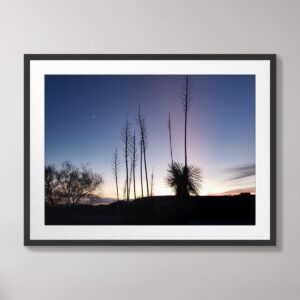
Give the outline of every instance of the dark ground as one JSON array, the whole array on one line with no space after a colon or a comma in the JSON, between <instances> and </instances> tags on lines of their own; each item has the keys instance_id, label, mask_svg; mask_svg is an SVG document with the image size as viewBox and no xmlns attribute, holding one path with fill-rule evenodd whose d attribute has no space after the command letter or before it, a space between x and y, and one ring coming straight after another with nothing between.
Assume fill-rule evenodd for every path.
<instances>
[{"instance_id":1,"label":"dark ground","mask_svg":"<svg viewBox=\"0 0 300 300\"><path fill-rule=\"evenodd\" d=\"M192 197L188 200L180 201L173 196L158 196L147 198L138 199L127 203L123 201L119 201L119 212L120 210L119 222L117 216L118 204L91 206L87 205L77 205L72 207L62 206L50 207L46 205L45 216L45 225L145 225L255 225L255 195L241 195L234 196L196 196Z\"/></svg>"}]
</instances>

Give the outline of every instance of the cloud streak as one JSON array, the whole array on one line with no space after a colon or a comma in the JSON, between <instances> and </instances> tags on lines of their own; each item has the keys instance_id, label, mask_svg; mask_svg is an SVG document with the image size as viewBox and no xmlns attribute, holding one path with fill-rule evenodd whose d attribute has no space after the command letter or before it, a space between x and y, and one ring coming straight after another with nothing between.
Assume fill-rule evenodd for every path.
<instances>
[{"instance_id":1,"label":"cloud streak","mask_svg":"<svg viewBox=\"0 0 300 300\"><path fill-rule=\"evenodd\" d=\"M243 179L255 175L255 163L248 163L250 164L243 165L236 167L226 169L226 172L231 174L231 177L227 180L232 181Z\"/></svg>"}]
</instances>

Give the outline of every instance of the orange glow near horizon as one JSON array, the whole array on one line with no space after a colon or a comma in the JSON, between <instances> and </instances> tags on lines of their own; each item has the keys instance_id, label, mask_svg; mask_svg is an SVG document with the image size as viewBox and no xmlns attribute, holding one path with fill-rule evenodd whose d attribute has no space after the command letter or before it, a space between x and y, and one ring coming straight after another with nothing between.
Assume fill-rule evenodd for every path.
<instances>
[{"instance_id":1,"label":"orange glow near horizon","mask_svg":"<svg viewBox=\"0 0 300 300\"><path fill-rule=\"evenodd\" d=\"M248 193L255 194L255 187L250 185L241 187L242 186L237 185L230 188L224 184L220 183L207 181L200 190L199 196L216 196L233 195L237 195L241 193ZM117 199L117 196L115 190L115 184L109 186L105 186L102 192L98 193L94 195L102 198ZM165 196L174 195L174 193L171 188L170 188L164 184L160 185L155 185L153 193L153 196ZM137 185L136 192L137 198L141 198L141 194L140 185ZM124 201L123 192L121 193L119 192L119 199ZM131 191L130 200L134 199L133 192L133 187L131 187ZM147 196L146 189L144 186L144 197ZM119 186L119 191L122 190Z\"/></svg>"}]
</instances>

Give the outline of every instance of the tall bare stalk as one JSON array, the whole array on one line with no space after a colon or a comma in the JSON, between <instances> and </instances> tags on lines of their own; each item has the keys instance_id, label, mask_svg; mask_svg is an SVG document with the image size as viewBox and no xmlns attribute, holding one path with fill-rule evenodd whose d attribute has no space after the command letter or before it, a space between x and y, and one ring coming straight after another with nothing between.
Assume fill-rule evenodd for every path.
<instances>
[{"instance_id":1,"label":"tall bare stalk","mask_svg":"<svg viewBox=\"0 0 300 300\"><path fill-rule=\"evenodd\" d=\"M117 195L117 220L119 224L119 214L120 216L119 209L119 191L118 180L120 164L118 156L118 152L117 149L116 149L113 156L112 165L112 171L115 178L116 189Z\"/></svg>"},{"instance_id":2,"label":"tall bare stalk","mask_svg":"<svg viewBox=\"0 0 300 300\"><path fill-rule=\"evenodd\" d=\"M172 131L171 124L171 120L170 111L169 114L168 124L169 136L170 150L171 158L171 162L173 165L173 159L172 144Z\"/></svg>"},{"instance_id":3,"label":"tall bare stalk","mask_svg":"<svg viewBox=\"0 0 300 300\"><path fill-rule=\"evenodd\" d=\"M150 192L151 197L153 197L153 193L154 183L154 168L152 169L151 180L151 194Z\"/></svg>"},{"instance_id":4,"label":"tall bare stalk","mask_svg":"<svg viewBox=\"0 0 300 300\"><path fill-rule=\"evenodd\" d=\"M124 145L124 149L126 172L126 198L128 202L129 200L129 160L130 148L129 150L131 132L130 127L130 125L128 121L127 114L126 116L126 120L124 126L122 130L122 138Z\"/></svg>"},{"instance_id":5,"label":"tall bare stalk","mask_svg":"<svg viewBox=\"0 0 300 300\"><path fill-rule=\"evenodd\" d=\"M133 183L134 199L136 199L136 171L135 173L137 161L137 153L136 140L136 136L135 131L132 140L132 156L131 165L132 169Z\"/></svg>"},{"instance_id":6,"label":"tall bare stalk","mask_svg":"<svg viewBox=\"0 0 300 300\"><path fill-rule=\"evenodd\" d=\"M142 199L144 197L143 188L143 145L142 138L140 138L140 174L141 190L141 195Z\"/></svg>"},{"instance_id":7,"label":"tall bare stalk","mask_svg":"<svg viewBox=\"0 0 300 300\"><path fill-rule=\"evenodd\" d=\"M143 154L144 162L145 177L146 181L147 195L149 198L149 185L148 178L147 165L146 152L148 141L148 134L144 116L142 116L140 111L140 107L139 106L138 124L139 124L141 140L142 145L141 149Z\"/></svg>"},{"instance_id":8,"label":"tall bare stalk","mask_svg":"<svg viewBox=\"0 0 300 300\"><path fill-rule=\"evenodd\" d=\"M188 113L191 103L191 90L190 85L189 78L190 77L186 76L183 93L183 104L185 119L184 139L184 143L185 159L185 168L187 168L187 121Z\"/></svg>"}]
</instances>

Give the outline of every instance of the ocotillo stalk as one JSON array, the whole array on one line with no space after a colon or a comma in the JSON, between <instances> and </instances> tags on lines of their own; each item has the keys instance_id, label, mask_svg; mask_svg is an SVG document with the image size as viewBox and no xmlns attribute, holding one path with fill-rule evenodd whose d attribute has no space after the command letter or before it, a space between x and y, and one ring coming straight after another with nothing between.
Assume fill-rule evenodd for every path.
<instances>
[{"instance_id":1,"label":"ocotillo stalk","mask_svg":"<svg viewBox=\"0 0 300 300\"><path fill-rule=\"evenodd\" d=\"M190 93L189 78L187 75L186 77L184 89L184 97L183 101L185 118L185 123L184 138L184 142L185 160L185 168L187 168L187 121L188 111L190 104L191 100L190 97Z\"/></svg>"},{"instance_id":2,"label":"ocotillo stalk","mask_svg":"<svg viewBox=\"0 0 300 300\"><path fill-rule=\"evenodd\" d=\"M132 157L132 161L133 177L133 181L134 195L135 200L136 198L136 183L135 172L137 159L136 154L136 138L135 131L133 137L133 142Z\"/></svg>"},{"instance_id":3,"label":"ocotillo stalk","mask_svg":"<svg viewBox=\"0 0 300 300\"><path fill-rule=\"evenodd\" d=\"M119 193L118 180L119 166L119 162L118 153L117 149L116 149L113 156L112 168L115 179L116 188L117 196L117 223L119 223L119 214L120 216L119 209Z\"/></svg>"},{"instance_id":4,"label":"ocotillo stalk","mask_svg":"<svg viewBox=\"0 0 300 300\"><path fill-rule=\"evenodd\" d=\"M141 188L141 196L143 199L144 194L143 196L143 162L142 164L143 160L143 146L142 139L141 137L140 144L140 172Z\"/></svg>"},{"instance_id":5,"label":"ocotillo stalk","mask_svg":"<svg viewBox=\"0 0 300 300\"><path fill-rule=\"evenodd\" d=\"M126 116L126 120L122 133L122 137L124 145L125 158L126 174L126 196L128 202L129 200L129 174L128 163L129 149L130 133L130 126L128 122L127 115Z\"/></svg>"},{"instance_id":6,"label":"ocotillo stalk","mask_svg":"<svg viewBox=\"0 0 300 300\"><path fill-rule=\"evenodd\" d=\"M173 159L172 144L171 129L171 117L169 112L168 128L169 130L169 138L170 148L171 160L172 165L173 163Z\"/></svg>"},{"instance_id":7,"label":"ocotillo stalk","mask_svg":"<svg viewBox=\"0 0 300 300\"><path fill-rule=\"evenodd\" d=\"M148 177L146 157L146 136L147 132L146 131L145 121L146 120L142 119L142 129L143 145L143 151L144 161L145 175L146 183L147 193L148 198L149 196L149 190Z\"/></svg>"},{"instance_id":8,"label":"ocotillo stalk","mask_svg":"<svg viewBox=\"0 0 300 300\"><path fill-rule=\"evenodd\" d=\"M154 168L152 169L151 180L151 194L150 192L151 197L153 197L153 193L154 179Z\"/></svg>"}]
</instances>

